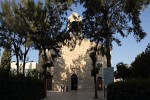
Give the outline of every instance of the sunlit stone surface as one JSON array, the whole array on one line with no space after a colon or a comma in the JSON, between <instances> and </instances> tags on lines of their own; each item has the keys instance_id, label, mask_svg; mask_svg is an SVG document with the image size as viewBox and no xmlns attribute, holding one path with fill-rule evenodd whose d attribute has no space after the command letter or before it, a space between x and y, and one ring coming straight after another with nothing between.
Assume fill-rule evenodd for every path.
<instances>
[{"instance_id":1,"label":"sunlit stone surface","mask_svg":"<svg viewBox=\"0 0 150 100\"><path fill-rule=\"evenodd\" d=\"M66 91L66 86L70 92L71 89L72 91L72 85L74 85L72 81L73 81L72 76L72 75L76 75L77 76L76 79L77 90L81 91L86 90L94 90L94 80L92 76L91 75L92 63L91 59L88 54L87 51L88 50L93 46L94 46L94 43L91 43L89 40L83 39L80 45L78 45L78 40L77 43L74 49L75 50L69 50L71 49L66 46L63 46L60 51L60 53L61 57L59 57L56 59L55 60L54 67L49 68L48 70L51 74L53 76L52 78L52 82L51 82L47 84L52 84L52 90L59 91L61 91L61 85L65 86L65 88L64 88ZM80 21L83 19L75 12L73 12L68 18L68 23L70 23L73 21ZM106 57L104 57L100 54L101 55L97 55L97 62L96 66L98 63L102 64L102 67L106 67ZM97 77L102 77L102 74L100 69L98 76L97 74ZM50 52L48 51L47 50L47 54L50 55ZM39 62L41 58L41 54L39 57Z\"/></svg>"}]
</instances>

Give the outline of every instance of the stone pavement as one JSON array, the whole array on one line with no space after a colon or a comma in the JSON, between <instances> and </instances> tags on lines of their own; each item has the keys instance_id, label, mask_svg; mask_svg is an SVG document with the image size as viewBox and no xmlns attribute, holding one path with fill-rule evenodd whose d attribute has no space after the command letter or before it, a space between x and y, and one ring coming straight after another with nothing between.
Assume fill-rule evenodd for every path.
<instances>
[{"instance_id":1,"label":"stone pavement","mask_svg":"<svg viewBox=\"0 0 150 100\"><path fill-rule=\"evenodd\" d=\"M94 91L78 91L74 92L76 91L62 92L48 91L47 94L47 98L41 100L106 100L102 98L104 98L103 93L103 91L98 91L98 97L100 98L96 99L92 98L94 97Z\"/></svg>"}]
</instances>

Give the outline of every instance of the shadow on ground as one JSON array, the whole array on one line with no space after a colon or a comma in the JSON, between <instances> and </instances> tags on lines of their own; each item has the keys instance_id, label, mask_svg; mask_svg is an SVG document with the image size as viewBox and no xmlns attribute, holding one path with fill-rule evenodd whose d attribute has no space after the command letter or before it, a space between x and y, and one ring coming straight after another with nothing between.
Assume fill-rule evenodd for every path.
<instances>
[{"instance_id":1,"label":"shadow on ground","mask_svg":"<svg viewBox=\"0 0 150 100\"><path fill-rule=\"evenodd\" d=\"M75 91L66 92L62 92L48 91L47 94L47 98L41 99L44 100L104 100L103 97L104 99L103 92L104 91L98 91L98 96L100 97L97 99L92 98L94 97L94 92L92 91L79 91L75 92Z\"/></svg>"}]
</instances>

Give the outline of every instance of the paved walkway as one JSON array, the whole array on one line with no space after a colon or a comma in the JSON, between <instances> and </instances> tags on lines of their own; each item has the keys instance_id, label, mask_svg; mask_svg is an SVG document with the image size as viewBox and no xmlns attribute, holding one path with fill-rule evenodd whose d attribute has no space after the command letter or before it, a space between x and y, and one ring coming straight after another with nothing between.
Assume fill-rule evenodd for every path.
<instances>
[{"instance_id":1,"label":"paved walkway","mask_svg":"<svg viewBox=\"0 0 150 100\"><path fill-rule=\"evenodd\" d=\"M64 92L60 92L48 91L47 94L47 98L41 100L106 100L102 98L105 97L103 95L103 91L98 91L98 97L100 98L96 99L92 98L94 97L94 91L78 91L74 92L76 91Z\"/></svg>"}]
</instances>

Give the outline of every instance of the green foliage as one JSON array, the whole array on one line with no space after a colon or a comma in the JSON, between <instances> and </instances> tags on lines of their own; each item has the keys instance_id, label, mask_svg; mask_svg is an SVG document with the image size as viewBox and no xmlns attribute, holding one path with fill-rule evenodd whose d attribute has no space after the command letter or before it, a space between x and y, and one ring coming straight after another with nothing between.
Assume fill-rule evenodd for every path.
<instances>
[{"instance_id":1,"label":"green foliage","mask_svg":"<svg viewBox=\"0 0 150 100\"><path fill-rule=\"evenodd\" d=\"M96 67L92 69L91 72L91 76L93 76L93 77L99 73L100 68L98 67Z\"/></svg>"},{"instance_id":2,"label":"green foliage","mask_svg":"<svg viewBox=\"0 0 150 100\"><path fill-rule=\"evenodd\" d=\"M38 78L38 70L36 69L32 69L34 70L29 71L27 75L27 76L31 77Z\"/></svg>"},{"instance_id":3,"label":"green foliage","mask_svg":"<svg viewBox=\"0 0 150 100\"><path fill-rule=\"evenodd\" d=\"M126 63L125 65L123 62L118 63L117 66L117 71L115 73L115 77L118 78L122 78L124 80L127 78L134 78L132 79L137 78L142 78L146 79L150 77L150 72L149 74L150 70L150 59L149 61L150 55L150 44L148 44L147 48L142 53L138 55L137 56L135 59L136 60L131 63L131 67L128 67Z\"/></svg>"},{"instance_id":4,"label":"green foliage","mask_svg":"<svg viewBox=\"0 0 150 100\"><path fill-rule=\"evenodd\" d=\"M1 78L5 78L9 77L10 74L8 70L3 68L0 68L0 76Z\"/></svg>"},{"instance_id":5,"label":"green foliage","mask_svg":"<svg viewBox=\"0 0 150 100\"><path fill-rule=\"evenodd\" d=\"M89 52L90 50L90 54L89 55L92 61L92 67L93 67L91 71L91 76L95 77L99 72L101 66L102 65L98 63L96 67L97 58L97 54L98 50L97 52L97 46L96 46L92 48L90 48Z\"/></svg>"},{"instance_id":6,"label":"green foliage","mask_svg":"<svg viewBox=\"0 0 150 100\"><path fill-rule=\"evenodd\" d=\"M61 45L59 44L64 41L64 37L62 33L62 27L63 23L66 19L64 16L65 12L70 4L65 3L68 2L72 2L67 0L65 1L60 1L54 0L56 1L49 0L45 0L45 2L39 1L36 3L32 0L22 1L18 3L15 0L10 3L10 2L6 0L1 3L2 9L0 16L0 23L1 21L0 28L0 36L2 36L2 38L0 38L1 44L0 42L0 46L5 46L5 44L8 44L8 40L10 40L11 44L11 50L16 57L17 63L17 74L19 74L18 67L19 69L19 60L23 61L23 75L24 73L27 54L31 46L37 49L42 51L47 49L51 49L56 52L57 55ZM45 62L47 59L46 54L43 55ZM53 60L55 56L51 56Z\"/></svg>"},{"instance_id":7,"label":"green foliage","mask_svg":"<svg viewBox=\"0 0 150 100\"><path fill-rule=\"evenodd\" d=\"M137 77L145 78L149 78L150 76L150 72L149 74L150 70L150 59L149 61L150 55L150 45L149 43L145 51L140 54L136 57L134 62L132 62L130 71L132 72L130 72L132 77L139 78Z\"/></svg>"},{"instance_id":8,"label":"green foliage","mask_svg":"<svg viewBox=\"0 0 150 100\"><path fill-rule=\"evenodd\" d=\"M122 78L124 80L128 77L129 73L128 70L129 72L128 67L128 65L123 63L124 62L121 62L116 65L117 70L116 75L117 73L118 78Z\"/></svg>"},{"instance_id":9,"label":"green foliage","mask_svg":"<svg viewBox=\"0 0 150 100\"><path fill-rule=\"evenodd\" d=\"M40 54L43 60L43 69L45 85L46 83L46 77L47 67L51 67L52 63L53 63L54 58L58 56L58 53L61 46L61 43L64 42L64 34L62 33L66 32L62 29L63 22L66 21L65 15L66 13L65 11L67 10L69 5L65 2L54 0L56 1L50 0L45 0L45 2L41 1L38 1L38 3L35 3L34 0L29 0L26 2L22 2L20 5L19 4L22 17L25 19L27 26L29 26L30 27L26 30L29 31L29 39L32 41L34 49L36 49L40 51ZM50 50L54 52L53 55L51 52L48 57L48 55L46 50ZM45 87L45 93L46 95L46 91L47 87ZM50 58L50 59L48 58L49 56ZM49 64L50 66L48 66Z\"/></svg>"},{"instance_id":10,"label":"green foliage","mask_svg":"<svg viewBox=\"0 0 150 100\"><path fill-rule=\"evenodd\" d=\"M149 100L150 96L150 84L149 86L150 82L150 79L144 80L146 79L138 79L136 80L130 80L129 82L129 80L126 82L118 82L111 84L107 87L107 100Z\"/></svg>"},{"instance_id":11,"label":"green foliage","mask_svg":"<svg viewBox=\"0 0 150 100\"><path fill-rule=\"evenodd\" d=\"M10 70L11 62L11 54L10 50L6 49L5 48L1 59L1 68L7 69L9 73Z\"/></svg>"},{"instance_id":12,"label":"green foliage","mask_svg":"<svg viewBox=\"0 0 150 100\"><path fill-rule=\"evenodd\" d=\"M72 32L72 34L76 35L74 36L78 36L80 32L81 35L81 21L73 21L73 23L72 21L68 31L71 32ZM75 34L73 33L75 33L77 34Z\"/></svg>"},{"instance_id":13,"label":"green foliage","mask_svg":"<svg viewBox=\"0 0 150 100\"><path fill-rule=\"evenodd\" d=\"M90 51L89 55L92 61L92 67L93 67L91 71L91 76L95 77L94 78L94 85L95 89L94 87L95 91L95 95L94 98L98 98L97 87L97 75L99 72L101 65L98 63L96 67L97 57L98 52L97 54L98 50L97 46L98 48L97 44L98 45L97 43L94 47L90 48L90 50L88 51Z\"/></svg>"},{"instance_id":14,"label":"green foliage","mask_svg":"<svg viewBox=\"0 0 150 100\"><path fill-rule=\"evenodd\" d=\"M3 100L40 100L45 97L44 90L44 86L43 82L42 82L39 80L34 78L28 77L23 77L23 76L21 77L17 76L19 77L9 75L5 76L7 75L1 73L2 71L0 68L0 99Z\"/></svg>"},{"instance_id":15,"label":"green foliage","mask_svg":"<svg viewBox=\"0 0 150 100\"><path fill-rule=\"evenodd\" d=\"M65 9L69 7L68 6L67 3L60 3L59 1L55 2L51 1L47 1L44 3L40 1L37 4L33 1L29 1L23 4L19 6L21 6L21 10L23 13L24 11L23 16L26 20L29 23L27 23L29 26L30 35L29 35L32 42L33 42L33 46L34 48L39 50L42 51L42 56L45 62L48 60L48 58L46 54L46 49L48 50L52 50L56 53L54 54L58 54L60 46L61 46L60 43L64 41L63 38L63 33L61 29L63 24L63 22L67 19L64 17L65 11ZM49 60L53 59L54 58L49 59ZM53 57L55 56L50 56Z\"/></svg>"},{"instance_id":16,"label":"green foliage","mask_svg":"<svg viewBox=\"0 0 150 100\"><path fill-rule=\"evenodd\" d=\"M10 45L9 50L11 50L13 55L17 56L16 57L17 67L17 74L19 74L19 61L22 60L23 62L23 75L24 73L26 58L27 54L32 44L32 43L29 38L29 25L28 25L26 20L23 16L24 12L21 11L21 6L14 1L10 2L6 0L1 3L1 9L2 7L0 18L1 16L1 21L0 28L1 32L0 34L2 43L0 45L4 47L4 48Z\"/></svg>"},{"instance_id":17,"label":"green foliage","mask_svg":"<svg viewBox=\"0 0 150 100\"><path fill-rule=\"evenodd\" d=\"M126 6L131 3L129 3L125 0L85 0L81 0L81 2L86 9L83 13L83 30L84 36L97 43L103 44L103 45L106 49L107 65L109 67L111 67L111 57L110 53L112 46L112 41L114 41L119 45L121 45L121 41L116 37L116 33L118 33L123 37L125 37L132 32L137 41L139 41L145 37L146 35L145 31L144 33L140 24L141 22L139 17L140 13L140 11L139 9L135 9L136 12L138 12L138 14L130 14L130 12L126 12L127 7ZM133 24L127 24L131 22ZM137 7L137 5L134 6ZM130 1L132 0L128 0Z\"/></svg>"},{"instance_id":18,"label":"green foliage","mask_svg":"<svg viewBox=\"0 0 150 100\"><path fill-rule=\"evenodd\" d=\"M61 3L55 3L51 1L52 2L47 2L47 4L43 4L42 2L38 2L37 6L33 1L26 3L27 7L26 7L21 8L24 9L21 11L28 13L24 15L26 19L30 22L30 36L32 41L33 41L35 49L42 50L48 49L52 49L56 50L58 46L57 44L62 40L61 35L62 35L60 31L63 23L61 22L65 20L64 16L63 18L64 10L60 8L63 8L65 6L64 3L60 4ZM33 12L28 12L28 11L32 11ZM32 9L31 7L32 5Z\"/></svg>"},{"instance_id":19,"label":"green foliage","mask_svg":"<svg viewBox=\"0 0 150 100\"><path fill-rule=\"evenodd\" d=\"M149 60L150 56L150 44L148 44L147 48L142 53L138 55L137 56L135 59L136 60L131 63L131 67L128 67L126 63L125 65L123 62L118 63L117 66L117 71L115 73L115 77L118 78L122 78L123 80L127 78L134 78L132 79L139 78L149 78L150 76L150 72L149 74L150 70L150 64Z\"/></svg>"},{"instance_id":20,"label":"green foliage","mask_svg":"<svg viewBox=\"0 0 150 100\"><path fill-rule=\"evenodd\" d=\"M127 0L126 9L125 8L126 12L133 14L138 14L139 14L139 11L144 9L144 6L145 8L148 4L149 6L150 0ZM137 5L139 6L136 6ZM138 12L138 13L137 13L137 12Z\"/></svg>"},{"instance_id":21,"label":"green foliage","mask_svg":"<svg viewBox=\"0 0 150 100\"><path fill-rule=\"evenodd\" d=\"M32 46L36 49L43 51L45 52L42 56L44 59L45 63L49 60L53 60L58 54L60 46L61 46L60 43L63 42L65 37L63 35L62 28L63 22L67 20L64 16L65 12L73 1L69 0L64 1L60 1L54 0L56 1L49 0L45 0L45 2L39 1L36 3L32 0L22 1L18 3L15 0L10 3L10 2L6 0L1 3L1 8L2 8L0 16L0 41L0 46L6 47L9 42L7 41L10 40L11 44L11 49L12 53L16 56L17 68L17 74L19 74L19 61L22 60L23 62L23 75L24 73L27 54L31 46ZM50 49L54 51L56 53L53 55L51 55L51 59L48 59L47 55L46 54L46 49ZM52 63L50 66L46 66L45 68L47 67L51 67Z\"/></svg>"}]
</instances>

